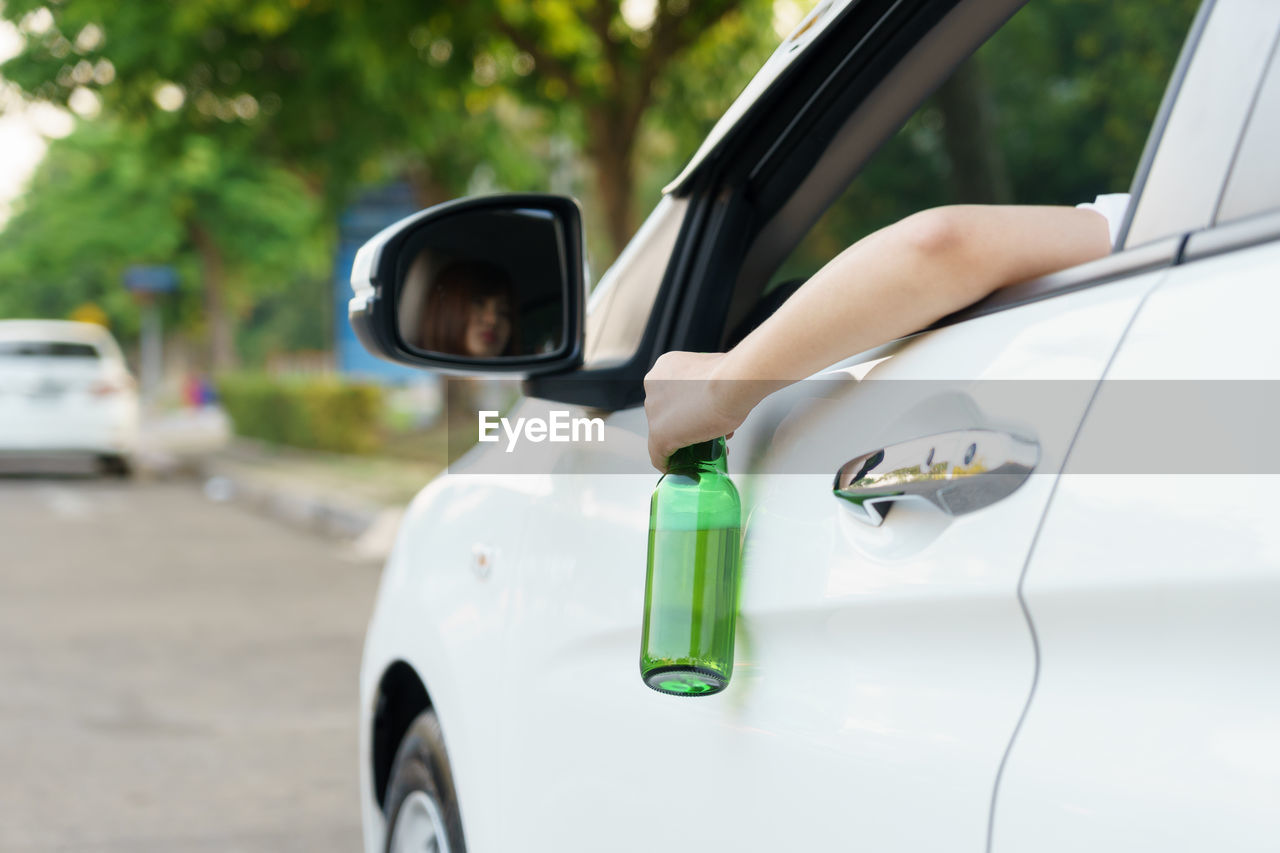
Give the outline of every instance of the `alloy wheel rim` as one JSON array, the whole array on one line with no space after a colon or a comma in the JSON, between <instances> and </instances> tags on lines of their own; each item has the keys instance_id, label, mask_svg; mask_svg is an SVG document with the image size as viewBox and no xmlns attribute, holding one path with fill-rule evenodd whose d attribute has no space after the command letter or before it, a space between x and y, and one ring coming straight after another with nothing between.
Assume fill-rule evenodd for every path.
<instances>
[{"instance_id":1,"label":"alloy wheel rim","mask_svg":"<svg viewBox=\"0 0 1280 853\"><path fill-rule=\"evenodd\" d=\"M422 791L413 791L403 802L398 811L393 829L390 849L391 853L450 853L450 849L441 808L434 798Z\"/></svg>"}]
</instances>

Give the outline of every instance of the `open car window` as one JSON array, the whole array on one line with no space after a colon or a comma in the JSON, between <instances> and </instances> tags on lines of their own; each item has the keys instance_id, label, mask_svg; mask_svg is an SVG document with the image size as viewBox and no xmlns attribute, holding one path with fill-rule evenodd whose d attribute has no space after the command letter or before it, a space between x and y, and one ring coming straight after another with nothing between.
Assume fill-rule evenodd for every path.
<instances>
[{"instance_id":1,"label":"open car window","mask_svg":"<svg viewBox=\"0 0 1280 853\"><path fill-rule=\"evenodd\" d=\"M1033 204L1074 204L1093 202L1096 196L1128 190L1168 80L1200 0L1141 0L1120 4L1084 4L1062 0L1040 0L1024 7L949 78L878 152L772 274L759 305L730 337L735 338L756 325L791 291L849 245L872 232L922 209L956 203Z\"/></svg>"}]
</instances>

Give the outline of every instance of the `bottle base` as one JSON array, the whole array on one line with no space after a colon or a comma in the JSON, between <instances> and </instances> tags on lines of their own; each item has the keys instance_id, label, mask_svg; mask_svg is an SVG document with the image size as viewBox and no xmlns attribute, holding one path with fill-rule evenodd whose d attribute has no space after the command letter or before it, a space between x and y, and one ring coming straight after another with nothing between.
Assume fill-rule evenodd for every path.
<instances>
[{"instance_id":1,"label":"bottle base","mask_svg":"<svg viewBox=\"0 0 1280 853\"><path fill-rule=\"evenodd\" d=\"M728 685L728 679L713 670L694 666L664 666L654 668L642 674L645 684L655 691L669 695L680 696L707 696L721 692Z\"/></svg>"}]
</instances>

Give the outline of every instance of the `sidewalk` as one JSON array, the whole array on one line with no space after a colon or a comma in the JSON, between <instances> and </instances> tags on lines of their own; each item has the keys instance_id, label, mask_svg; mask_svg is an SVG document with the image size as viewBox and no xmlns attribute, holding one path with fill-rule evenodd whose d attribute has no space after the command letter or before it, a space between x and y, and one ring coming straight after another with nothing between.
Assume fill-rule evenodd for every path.
<instances>
[{"instance_id":1,"label":"sidewalk","mask_svg":"<svg viewBox=\"0 0 1280 853\"><path fill-rule=\"evenodd\" d=\"M216 408L199 411L168 414L148 421L144 426L138 467L154 476L185 476L197 478L209 500L241 502L288 522L348 541L356 559L382 560L389 553L405 507L415 494L443 468L441 463L380 456L353 456L295 449L231 435L224 416Z\"/></svg>"}]
</instances>

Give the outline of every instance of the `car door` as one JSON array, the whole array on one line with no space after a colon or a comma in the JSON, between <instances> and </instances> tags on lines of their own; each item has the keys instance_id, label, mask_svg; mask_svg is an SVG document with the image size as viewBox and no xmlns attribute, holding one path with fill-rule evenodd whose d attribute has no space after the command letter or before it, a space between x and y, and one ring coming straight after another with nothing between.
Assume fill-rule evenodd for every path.
<instances>
[{"instance_id":1,"label":"car door","mask_svg":"<svg viewBox=\"0 0 1280 853\"><path fill-rule=\"evenodd\" d=\"M823 378L796 385L759 406L730 442L730 469L743 489L746 536L737 659L732 686L720 696L678 700L649 691L637 675L649 499L657 474L645 471L645 419L640 408L607 413L605 442L565 447L548 461L510 569L519 589L507 603L502 709L495 750L503 756L497 796L497 849L648 850L659 844L677 849L827 849L853 843L874 850L984 849L999 769L1035 680L1035 640L1018 598L1018 583L1066 452L1100 379L1139 306L1174 262L1181 240L1173 236L1043 280L1012 288L958 321L852 358ZM1030 477L979 510L952 514L919 501L897 503L880 526L871 526L852 503L834 494L833 482L846 463L880 450L933 469L958 488L945 501L955 512L985 501L966 486L977 466L999 467L1001 449L1032 447ZM530 398L517 414L545 418L556 405Z\"/></svg>"},{"instance_id":2,"label":"car door","mask_svg":"<svg viewBox=\"0 0 1280 853\"><path fill-rule=\"evenodd\" d=\"M501 817L503 846L592 850L607 836L612 850L650 850L654 839L639 828L676 833L682 849L784 845L821 850L835 839L860 839L877 850L983 849L996 773L1032 686L1035 668L1033 639L1018 602L1017 584L1065 449L1122 334L1142 299L1165 273L1157 269L941 328L872 354L879 363L863 378L799 385L757 410L730 443L730 463L746 496L747 525L737 662L732 686L721 696L684 702L644 687L637 668L650 494L657 475L634 473L645 449L643 410L630 409L611 414L600 450L568 450L553 476L543 478L514 567L521 591L508 605ZM896 505L880 528L867 525L831 489L837 468L867 452L934 438L955 472L967 462L949 437L959 431L1016 437L1037 446L1034 474L1010 495L978 512L953 517L929 506ZM768 444L757 467L749 474L732 467L757 443ZM542 404L529 400L520 413L532 417Z\"/></svg>"},{"instance_id":3,"label":"car door","mask_svg":"<svg viewBox=\"0 0 1280 853\"><path fill-rule=\"evenodd\" d=\"M993 825L992 851L1274 850L1280 827L1275 803L1280 795L1280 699L1272 677L1280 587L1280 533L1274 457L1280 353L1273 327L1280 276L1280 62L1275 58L1280 9L1271 4L1217 3L1185 92L1171 119L1163 172L1181 175L1192 155L1220 179L1206 218L1170 224L1191 231L1181 262L1146 300L1121 345L1075 442L1027 570L1023 595L1040 644L1039 678L999 787ZM1135 219L1134 228L1165 227Z\"/></svg>"}]
</instances>

